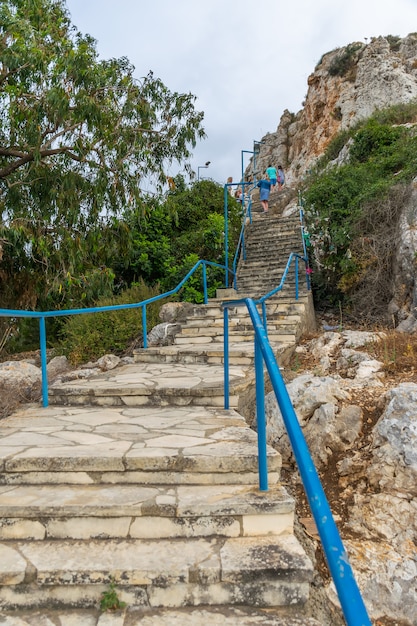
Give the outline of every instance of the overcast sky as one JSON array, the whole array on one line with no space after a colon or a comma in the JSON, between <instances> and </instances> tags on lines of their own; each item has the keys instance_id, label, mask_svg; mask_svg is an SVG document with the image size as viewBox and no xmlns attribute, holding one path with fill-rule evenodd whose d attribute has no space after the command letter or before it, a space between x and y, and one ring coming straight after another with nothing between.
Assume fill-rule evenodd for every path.
<instances>
[{"instance_id":1,"label":"overcast sky","mask_svg":"<svg viewBox=\"0 0 417 626\"><path fill-rule=\"evenodd\" d=\"M73 24L83 33L92 35L97 41L97 48L101 59L126 56L136 68L135 75L139 79L151 70L170 90L196 95L196 109L204 112L204 125L208 138L197 145L192 162L194 170L210 161L209 169L200 169L200 178L209 177L223 185L229 175L238 182L241 175L242 151L252 151L254 141L258 141L268 132L274 132L285 109L295 113L300 110L307 91L307 80L323 54L356 41L364 42L375 36L392 34L403 37L412 32L417 32L417 0L255 0L66 0ZM175 165L168 174L175 176L180 169ZM251 155L243 152L245 168Z\"/></svg>"}]
</instances>

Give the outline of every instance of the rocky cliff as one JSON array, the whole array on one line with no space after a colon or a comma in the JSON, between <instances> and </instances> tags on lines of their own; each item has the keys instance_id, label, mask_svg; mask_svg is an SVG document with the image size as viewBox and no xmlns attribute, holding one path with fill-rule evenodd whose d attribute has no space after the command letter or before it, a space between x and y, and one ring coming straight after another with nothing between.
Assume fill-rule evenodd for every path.
<instances>
[{"instance_id":1,"label":"rocky cliff","mask_svg":"<svg viewBox=\"0 0 417 626\"><path fill-rule=\"evenodd\" d=\"M417 97L417 33L413 33L402 39L390 36L374 38L368 43L357 42L324 54L314 71L308 78L308 90L303 108L296 115L285 110L281 117L277 130L264 136L256 162L258 171L263 172L269 163L282 164L286 171L288 185L295 185L323 152L337 133L350 127L360 120L369 116L377 109L382 109L395 104L408 102ZM246 173L251 174L252 163Z\"/></svg>"},{"instance_id":2,"label":"rocky cliff","mask_svg":"<svg viewBox=\"0 0 417 626\"><path fill-rule=\"evenodd\" d=\"M368 43L357 42L324 54L314 71L308 78L308 90L303 109L296 114L284 110L276 132L263 136L256 160L256 177L260 178L269 164L282 165L285 170L288 191L292 190L292 205L286 203L284 196L282 210L288 213L295 209L296 191L303 178L339 132L351 129L358 122L372 115L376 110L417 100L417 32L402 38L390 36L374 38ZM390 292L387 296L385 317L403 332L412 333L417 332L417 273L416 268L417 236L417 178L405 189L401 217L399 221L395 257L390 264ZM342 163L349 152L344 148L336 161ZM247 178L253 174L253 163L249 163L246 173Z\"/></svg>"}]
</instances>

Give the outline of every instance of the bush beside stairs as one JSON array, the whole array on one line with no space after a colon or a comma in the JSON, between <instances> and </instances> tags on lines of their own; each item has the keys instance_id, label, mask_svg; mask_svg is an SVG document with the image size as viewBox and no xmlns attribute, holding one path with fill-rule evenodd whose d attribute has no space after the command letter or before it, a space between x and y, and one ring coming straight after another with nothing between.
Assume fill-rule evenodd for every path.
<instances>
[{"instance_id":1,"label":"bush beside stairs","mask_svg":"<svg viewBox=\"0 0 417 626\"><path fill-rule=\"evenodd\" d=\"M293 533L294 502L280 482L280 453L268 447L269 491L261 492L258 487L257 438L244 416L253 401L253 339L245 307L237 306L230 313L230 410L223 409L223 314L220 303L223 299L258 295L275 286L290 250L302 251L299 220L272 214L269 218L255 213L252 225L247 226L247 256L238 269L238 292L224 291L206 305L195 306L171 345L136 350L134 362L93 377L55 383L50 389L50 407L31 405L0 422L0 617L19 615L20 624L31 623L30 615L56 610L88 616L73 623L81 624L154 625L245 624L295 626L319 624L307 614L313 566ZM303 289L297 302L290 284L268 307L268 336L280 362L284 364L302 333L311 329L313 316L310 295ZM98 609L101 596L113 588L126 607L115 613L114 621L102 621Z\"/></svg>"}]
</instances>

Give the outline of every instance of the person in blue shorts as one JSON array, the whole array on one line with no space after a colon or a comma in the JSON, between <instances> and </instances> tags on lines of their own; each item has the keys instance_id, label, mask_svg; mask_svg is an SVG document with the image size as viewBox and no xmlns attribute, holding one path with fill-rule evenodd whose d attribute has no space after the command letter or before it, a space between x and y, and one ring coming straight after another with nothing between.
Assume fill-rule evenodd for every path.
<instances>
[{"instance_id":1,"label":"person in blue shorts","mask_svg":"<svg viewBox=\"0 0 417 626\"><path fill-rule=\"evenodd\" d=\"M275 187L277 183L277 172L276 168L271 165L270 164L266 170L266 173L269 178L270 182L271 182L272 190L276 188Z\"/></svg>"},{"instance_id":2,"label":"person in blue shorts","mask_svg":"<svg viewBox=\"0 0 417 626\"><path fill-rule=\"evenodd\" d=\"M268 206L269 198L271 187L271 183L267 174L265 179L262 179L257 182L257 186L260 190L260 199L263 209L264 214L268 212Z\"/></svg>"}]
</instances>

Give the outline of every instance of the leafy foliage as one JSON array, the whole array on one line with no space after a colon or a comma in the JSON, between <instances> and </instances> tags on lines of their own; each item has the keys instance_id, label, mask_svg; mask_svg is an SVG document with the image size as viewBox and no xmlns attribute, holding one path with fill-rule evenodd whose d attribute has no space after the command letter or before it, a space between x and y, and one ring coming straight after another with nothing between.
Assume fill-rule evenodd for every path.
<instances>
[{"instance_id":1,"label":"leafy foliage","mask_svg":"<svg viewBox=\"0 0 417 626\"><path fill-rule=\"evenodd\" d=\"M69 316L66 320L61 332L63 339L60 345L60 349L68 358L74 364L95 360L106 353L120 354L127 350L130 343L135 342L142 332L142 309L140 307L121 310L112 310L104 312ZM96 307L139 303L156 295L160 292L157 287L150 288L141 282L115 297L99 299ZM147 331L159 322L158 315L161 304L160 300L147 306Z\"/></svg>"},{"instance_id":2,"label":"leafy foliage","mask_svg":"<svg viewBox=\"0 0 417 626\"><path fill-rule=\"evenodd\" d=\"M108 589L102 593L100 601L100 608L102 612L108 612L120 610L126 608L126 603L119 599L114 579L111 579Z\"/></svg>"},{"instance_id":3,"label":"leafy foliage","mask_svg":"<svg viewBox=\"0 0 417 626\"><path fill-rule=\"evenodd\" d=\"M201 180L188 188L180 184L170 193L163 204L154 203L153 208L145 218L137 214L129 213L126 218L132 241L129 262L125 269L118 268L122 279L128 284L138 276L142 276L150 284L159 281L162 291L173 289L200 258L220 264L224 264L224 234L225 230L224 219L223 188L211 180ZM229 249L234 252L241 227L241 207L234 199L230 197L228 214L229 222ZM216 280L218 286L224 279L224 270L208 270L210 283L210 295L214 293ZM202 301L202 283L194 276L191 281L198 292L197 301ZM182 299L192 300L189 283L181 295Z\"/></svg>"},{"instance_id":4,"label":"leafy foliage","mask_svg":"<svg viewBox=\"0 0 417 626\"><path fill-rule=\"evenodd\" d=\"M118 218L127 208L136 212L143 209L143 196L139 183L145 178L160 188L166 183L166 169L172 163L179 163L189 172L190 151L204 134L202 126L203 113L194 110L195 96L172 92L151 72L140 80L133 78L134 68L126 58L98 61L95 40L90 36L79 33L71 24L63 0L3 0L0 6L0 295L3 306L26 307L47 306L51 303L69 305L74 296L74 284L85 282L86 302L91 285L89 277L99 267L109 268L113 256L123 256L130 244L129 234ZM66 290L69 275L72 288Z\"/></svg>"},{"instance_id":5,"label":"leafy foliage","mask_svg":"<svg viewBox=\"0 0 417 626\"><path fill-rule=\"evenodd\" d=\"M350 131L342 135L344 141L348 140L350 145L348 162L338 167L330 167L328 158L323 159L304 191L306 214L310 235L312 263L314 267L313 282L318 300L334 303L342 300L362 315L380 315L391 295L391 271L398 234L398 220L409 190L408 184L417 173L417 138L413 129L381 122L380 119L398 119L398 108L383 113L379 112ZM409 117L413 118L415 114L415 102L409 105ZM336 138L334 144L339 148L342 142ZM405 108L401 107L401 118L405 118ZM334 156L334 152L330 151L326 156Z\"/></svg>"},{"instance_id":6,"label":"leafy foliage","mask_svg":"<svg viewBox=\"0 0 417 626\"><path fill-rule=\"evenodd\" d=\"M356 63L357 57L357 52L362 49L363 45L359 43L350 44L343 49L331 62L329 68L329 74L332 76L338 76L343 77L353 68Z\"/></svg>"}]
</instances>

